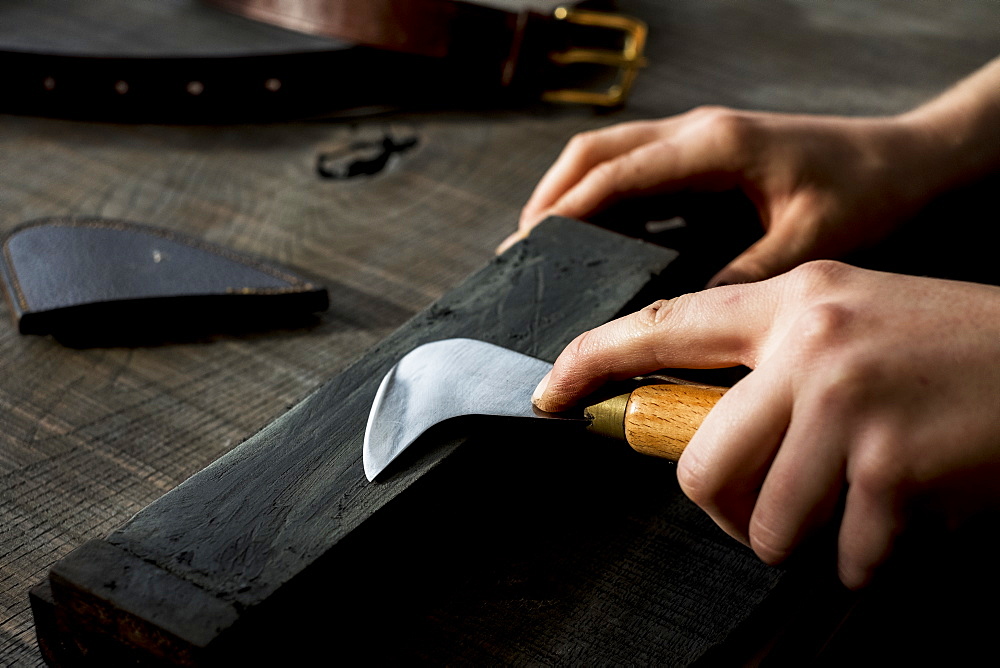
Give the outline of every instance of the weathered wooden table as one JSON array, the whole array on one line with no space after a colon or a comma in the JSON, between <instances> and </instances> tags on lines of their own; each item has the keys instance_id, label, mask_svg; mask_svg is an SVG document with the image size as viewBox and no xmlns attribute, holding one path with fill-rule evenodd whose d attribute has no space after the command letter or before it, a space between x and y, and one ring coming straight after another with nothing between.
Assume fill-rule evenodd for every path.
<instances>
[{"instance_id":1,"label":"weathered wooden table","mask_svg":"<svg viewBox=\"0 0 1000 668\"><path fill-rule=\"evenodd\" d=\"M872 114L897 112L917 104L996 55L1000 39L1000 7L990 0L958 3L663 2L621 1L622 10L650 22L650 67L642 73L628 107L608 114L572 107L487 110L400 111L318 121L210 126L120 125L10 116L0 116L0 230L43 216L95 215L157 224L298 267L322 278L331 290L332 307L311 327L148 347L71 349L48 338L17 335L5 303L0 306L0 534L0 661L5 665L40 665L27 593L56 562L89 539L104 537L136 513L267 425L493 256L493 249L513 228L520 206L570 135L623 120L664 116L705 104L788 111ZM149 13L144 50L170 49L172 40L190 50L268 48L291 40L316 47L312 38L291 38L181 0L167 3L94 2L78 22L49 13L38 3L9 2L0 7L0 46L15 48L50 39L57 32L92 35L94 45L110 47L137 43L135 35L116 35L113 18L122 12ZM659 241L682 252L674 287L691 290L712 273L730 249L700 245L710 235L690 229L661 233ZM349 162L358 142L381 143L387 136L410 147L391 156L381 171L348 179L327 179L320 168L331 159ZM913 617L901 608L921 599L889 596L862 608L853 636L865 638L863 620ZM12 31L4 16L37 14L37 30ZM182 39L151 28L165 17L189 28ZM830 655L857 647L844 640Z\"/></svg>"}]
</instances>

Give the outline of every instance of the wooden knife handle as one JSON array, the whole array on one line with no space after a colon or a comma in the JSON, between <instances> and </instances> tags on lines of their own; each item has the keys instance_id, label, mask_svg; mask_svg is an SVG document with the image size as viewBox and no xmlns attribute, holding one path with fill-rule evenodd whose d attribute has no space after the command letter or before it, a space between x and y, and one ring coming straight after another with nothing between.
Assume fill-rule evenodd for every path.
<instances>
[{"instance_id":1,"label":"wooden knife handle","mask_svg":"<svg viewBox=\"0 0 1000 668\"><path fill-rule=\"evenodd\" d=\"M678 382L641 385L629 394L621 395L587 408L585 414L592 419L591 431L625 439L633 449L643 454L677 460L705 417L728 388Z\"/></svg>"}]
</instances>

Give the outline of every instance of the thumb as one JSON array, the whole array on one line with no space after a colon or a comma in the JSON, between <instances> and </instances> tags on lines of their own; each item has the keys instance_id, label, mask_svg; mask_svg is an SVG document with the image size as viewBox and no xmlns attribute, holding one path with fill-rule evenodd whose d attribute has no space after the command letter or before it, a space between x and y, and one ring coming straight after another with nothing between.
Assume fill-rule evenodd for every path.
<instances>
[{"instance_id":1,"label":"thumb","mask_svg":"<svg viewBox=\"0 0 1000 668\"><path fill-rule=\"evenodd\" d=\"M773 229L719 271L706 284L707 288L761 281L781 274L808 260L813 259L796 239L776 233Z\"/></svg>"},{"instance_id":2,"label":"thumb","mask_svg":"<svg viewBox=\"0 0 1000 668\"><path fill-rule=\"evenodd\" d=\"M613 321L580 335L559 355L549 375L541 381L533 397L534 404L543 410L553 412L566 410L610 380L621 380L671 367L718 368L742 364L751 365L761 344L769 333L778 301L766 298L767 284L733 286L686 295L670 300L661 300L639 311Z\"/></svg>"}]
</instances>

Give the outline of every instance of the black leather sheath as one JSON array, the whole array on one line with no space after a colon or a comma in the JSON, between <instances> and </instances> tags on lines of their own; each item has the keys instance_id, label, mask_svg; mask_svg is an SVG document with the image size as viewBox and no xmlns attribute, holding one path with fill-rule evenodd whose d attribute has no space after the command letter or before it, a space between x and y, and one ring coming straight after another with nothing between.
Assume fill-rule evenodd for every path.
<instances>
[{"instance_id":1,"label":"black leather sheath","mask_svg":"<svg viewBox=\"0 0 1000 668\"><path fill-rule=\"evenodd\" d=\"M164 229L115 220L92 218L49 218L20 225L1 241L0 274L14 318L21 334L47 334L95 345L139 339L162 338L285 325L292 319L328 308L327 289L288 269Z\"/></svg>"}]
</instances>

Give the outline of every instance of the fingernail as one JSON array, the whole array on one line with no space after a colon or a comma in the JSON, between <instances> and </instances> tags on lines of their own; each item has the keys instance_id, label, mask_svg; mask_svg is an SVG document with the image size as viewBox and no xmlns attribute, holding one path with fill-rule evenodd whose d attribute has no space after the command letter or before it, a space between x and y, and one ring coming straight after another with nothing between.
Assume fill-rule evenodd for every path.
<instances>
[{"instance_id":1,"label":"fingernail","mask_svg":"<svg viewBox=\"0 0 1000 668\"><path fill-rule=\"evenodd\" d=\"M540 399L547 389L550 380L551 370L542 378L535 389L532 394L532 403L537 405Z\"/></svg>"},{"instance_id":2,"label":"fingernail","mask_svg":"<svg viewBox=\"0 0 1000 668\"><path fill-rule=\"evenodd\" d=\"M503 253L516 243L525 238L528 234L518 231L508 236L496 249L494 253L498 255Z\"/></svg>"}]
</instances>

